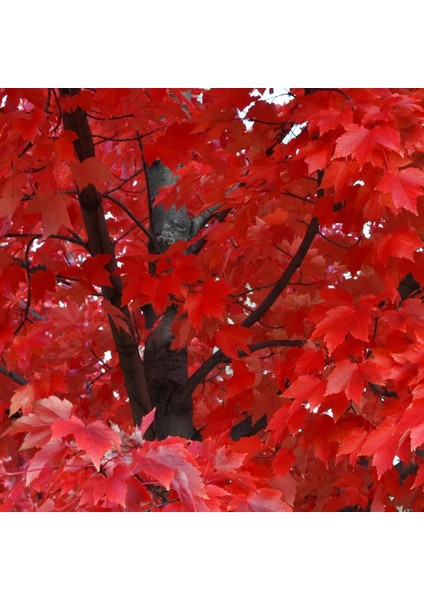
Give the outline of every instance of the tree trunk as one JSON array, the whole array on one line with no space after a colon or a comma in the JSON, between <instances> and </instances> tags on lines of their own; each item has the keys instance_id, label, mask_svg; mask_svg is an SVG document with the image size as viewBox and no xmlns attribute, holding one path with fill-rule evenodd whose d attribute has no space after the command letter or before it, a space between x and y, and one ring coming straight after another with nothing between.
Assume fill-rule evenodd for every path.
<instances>
[{"instance_id":1,"label":"tree trunk","mask_svg":"<svg viewBox=\"0 0 424 600\"><path fill-rule=\"evenodd\" d=\"M150 398L156 409L155 424L157 438L162 439L169 435L176 435L188 438L195 438L199 435L193 426L192 411L192 396L185 391L188 379L187 358L187 350L171 350L170 346L173 338L172 327L177 311L177 306L170 306L163 315L157 316L149 304L143 308L147 328L152 330L147 338L144 353L144 365ZM150 242L149 249L152 253L164 252L169 246L178 241L190 239L192 223L185 208L177 210L174 206L167 211L161 206L155 206L154 201L161 187L174 184L176 180L169 169L157 160L151 167L146 166L146 175L148 179L149 201L152 207L151 214L150 230L153 238L158 241L155 249Z\"/></svg>"}]
</instances>

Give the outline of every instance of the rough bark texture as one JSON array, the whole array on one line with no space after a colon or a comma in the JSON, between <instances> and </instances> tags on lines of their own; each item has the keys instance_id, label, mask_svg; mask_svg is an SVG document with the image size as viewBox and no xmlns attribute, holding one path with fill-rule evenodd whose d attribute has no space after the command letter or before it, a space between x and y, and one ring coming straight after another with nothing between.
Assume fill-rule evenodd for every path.
<instances>
[{"instance_id":1,"label":"rough bark texture","mask_svg":"<svg viewBox=\"0 0 424 600\"><path fill-rule=\"evenodd\" d=\"M171 350L172 328L176 313L176 307L172 306L158 318L150 305L143 308L147 328L152 330L147 339L144 354L145 369L151 400L156 409L156 436L161 439L171 434L189 438L198 437L197 433L193 426L192 413L192 395L185 393L188 377L186 348L180 351ZM176 180L168 168L157 160L151 167L146 167L146 174L150 198L152 205L150 228L152 236L157 240L160 251L163 252L176 241L189 239L192 223L185 208L178 210L174 207L167 210L160 206L155 206L154 201L161 187L174 184ZM150 251L154 253L154 248L150 246Z\"/></svg>"}]
</instances>

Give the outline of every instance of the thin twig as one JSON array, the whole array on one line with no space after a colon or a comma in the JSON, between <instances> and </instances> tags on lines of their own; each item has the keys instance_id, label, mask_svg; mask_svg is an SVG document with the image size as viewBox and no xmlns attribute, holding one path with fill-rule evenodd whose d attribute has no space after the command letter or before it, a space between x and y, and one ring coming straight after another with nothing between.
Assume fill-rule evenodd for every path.
<instances>
[{"instance_id":1,"label":"thin twig","mask_svg":"<svg viewBox=\"0 0 424 600\"><path fill-rule=\"evenodd\" d=\"M359 236L357 240L352 244L350 246L348 245L344 245L340 243L330 239L321 232L318 232L318 235L330 243L336 246L344 249L348 249L348 250L354 247L359 244L363 236Z\"/></svg>"},{"instance_id":2,"label":"thin twig","mask_svg":"<svg viewBox=\"0 0 424 600\"><path fill-rule=\"evenodd\" d=\"M125 179L118 178L121 182L119 185L114 188L109 189L109 190L105 193L110 194L121 189L127 183L133 179L138 175L142 173L143 173L144 169L140 168L135 171L132 175Z\"/></svg>"},{"instance_id":3,"label":"thin twig","mask_svg":"<svg viewBox=\"0 0 424 600\"><path fill-rule=\"evenodd\" d=\"M261 319L264 314L270 309L290 282L292 277L302 263L318 231L318 221L316 217L312 217L304 237L296 253L284 272L271 291L257 308L243 321L242 325L248 328Z\"/></svg>"},{"instance_id":4,"label":"thin twig","mask_svg":"<svg viewBox=\"0 0 424 600\"><path fill-rule=\"evenodd\" d=\"M0 365L0 373L1 373L6 376L13 380L14 382L20 385L24 385L28 383L28 380L14 371L13 370L9 370L5 367L2 365Z\"/></svg>"},{"instance_id":5,"label":"thin twig","mask_svg":"<svg viewBox=\"0 0 424 600\"><path fill-rule=\"evenodd\" d=\"M189 379L186 386L186 393L192 393L197 386L203 381L211 370L221 363L229 363L233 360L220 350L218 350L203 363L192 375ZM250 353L269 347L300 347L305 344L305 340L270 340L254 344L248 345ZM237 355L241 358L247 356L246 352L240 350Z\"/></svg>"},{"instance_id":6,"label":"thin twig","mask_svg":"<svg viewBox=\"0 0 424 600\"><path fill-rule=\"evenodd\" d=\"M87 244L80 236L76 237L72 237L55 234L52 234L45 239L57 239L70 242L71 243L79 245L87 249ZM13 233L4 234L1 238L11 238L28 237L32 237L35 239L43 238L42 234L36 234L12 232Z\"/></svg>"},{"instance_id":7,"label":"thin twig","mask_svg":"<svg viewBox=\"0 0 424 600\"><path fill-rule=\"evenodd\" d=\"M298 199L303 201L304 202L314 205L316 204L314 201L307 197L301 196L293 193L286 190L285 190L281 193L284 195Z\"/></svg>"},{"instance_id":8,"label":"thin twig","mask_svg":"<svg viewBox=\"0 0 424 600\"><path fill-rule=\"evenodd\" d=\"M153 237L149 231L143 224L121 201L107 193L103 193L102 196L115 204L120 207L143 232L148 238L153 244L154 242Z\"/></svg>"},{"instance_id":9,"label":"thin twig","mask_svg":"<svg viewBox=\"0 0 424 600\"><path fill-rule=\"evenodd\" d=\"M95 120L104 121L108 121L119 120L133 117L136 116L132 113L128 114L109 117L99 117L87 112L86 115L87 117Z\"/></svg>"},{"instance_id":10,"label":"thin twig","mask_svg":"<svg viewBox=\"0 0 424 600\"><path fill-rule=\"evenodd\" d=\"M29 320L28 315L31 305L31 270L29 260L29 254L31 247L33 243L37 238L33 236L28 242L26 246L24 257L23 266L26 272L27 282L27 295L26 304L23 313L24 313L20 323L14 332L15 335L17 335L23 327L26 321Z\"/></svg>"},{"instance_id":11,"label":"thin twig","mask_svg":"<svg viewBox=\"0 0 424 600\"><path fill-rule=\"evenodd\" d=\"M135 229L137 228L137 225L135 225L133 226L127 230L117 238L116 237L115 244L116 245L118 243L130 233Z\"/></svg>"}]
</instances>

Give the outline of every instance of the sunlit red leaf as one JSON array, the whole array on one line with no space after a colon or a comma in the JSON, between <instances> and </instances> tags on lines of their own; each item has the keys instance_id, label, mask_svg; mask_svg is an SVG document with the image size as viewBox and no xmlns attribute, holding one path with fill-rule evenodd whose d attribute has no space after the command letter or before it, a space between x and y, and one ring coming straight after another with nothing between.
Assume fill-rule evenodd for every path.
<instances>
[{"instance_id":1,"label":"sunlit red leaf","mask_svg":"<svg viewBox=\"0 0 424 600\"><path fill-rule=\"evenodd\" d=\"M225 305L225 301L229 293L233 291L232 286L222 280L218 280L208 279L202 287L201 291L190 293L185 302L185 306L188 312L189 318L195 328L198 330L202 322L203 315L210 317L222 318Z\"/></svg>"},{"instance_id":2,"label":"sunlit red leaf","mask_svg":"<svg viewBox=\"0 0 424 600\"><path fill-rule=\"evenodd\" d=\"M229 510L235 510L238 512L291 512L292 510L288 504L281 500L281 492L272 489L264 488L251 493L244 499L236 497L234 499L230 505Z\"/></svg>"},{"instance_id":3,"label":"sunlit red leaf","mask_svg":"<svg viewBox=\"0 0 424 600\"><path fill-rule=\"evenodd\" d=\"M226 355L232 358L238 358L240 350L249 353L248 342L251 340L252 334L250 330L244 327L237 325L222 325L220 328L215 337L216 344Z\"/></svg>"},{"instance_id":4,"label":"sunlit red leaf","mask_svg":"<svg viewBox=\"0 0 424 600\"><path fill-rule=\"evenodd\" d=\"M364 164L368 160L372 160L372 152L376 144L393 151L398 151L400 147L400 137L399 132L395 129L390 127L378 125L370 129L356 124L351 124L346 127L346 132L338 139L333 157L336 158L351 156L357 160L360 165Z\"/></svg>"},{"instance_id":5,"label":"sunlit red leaf","mask_svg":"<svg viewBox=\"0 0 424 600\"><path fill-rule=\"evenodd\" d=\"M390 194L395 208L399 210L403 208L417 215L417 200L419 196L423 194L424 180L424 173L420 170L412 167L396 171L385 171L382 179L377 188L381 191Z\"/></svg>"},{"instance_id":6,"label":"sunlit red leaf","mask_svg":"<svg viewBox=\"0 0 424 600\"><path fill-rule=\"evenodd\" d=\"M72 416L70 419L57 421L52 424L52 439L56 439L63 438L69 435L73 435L78 447L87 453L98 471L100 467L100 463L106 451L120 447L120 438L118 434L103 423L99 421L92 422L86 425L76 416Z\"/></svg>"},{"instance_id":7,"label":"sunlit red leaf","mask_svg":"<svg viewBox=\"0 0 424 600\"><path fill-rule=\"evenodd\" d=\"M334 394L344 390L348 399L358 403L360 400L364 390L364 377L360 371L358 364L347 359L346 359L336 363L334 368L328 377L325 395Z\"/></svg>"}]
</instances>

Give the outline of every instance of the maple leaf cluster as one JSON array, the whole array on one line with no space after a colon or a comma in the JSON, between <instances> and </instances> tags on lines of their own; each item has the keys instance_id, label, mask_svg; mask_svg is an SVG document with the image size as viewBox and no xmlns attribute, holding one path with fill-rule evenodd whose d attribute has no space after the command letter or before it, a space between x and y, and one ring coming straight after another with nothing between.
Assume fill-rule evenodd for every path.
<instances>
[{"instance_id":1,"label":"maple leaf cluster","mask_svg":"<svg viewBox=\"0 0 424 600\"><path fill-rule=\"evenodd\" d=\"M265 98L263 90L236 89L182 90L148 89L101 89L61 95L57 90L2 90L0 125L0 507L1 511L422 511L424 507L424 359L423 249L424 213L424 89L292 89L276 102ZM175 436L154 440L155 412L144 409L139 427L135 427L115 332L136 336L141 358L152 331L171 310L173 315L171 350L188 353L187 391L193 396L193 424L199 440ZM194 227L190 235L160 250L152 226L152 193L147 173L158 161L174 174L173 184L160 187L153 202L165 212L184 208ZM95 246L86 194L95 190L96 210L104 210L109 243ZM89 121L93 143L87 159L81 156L81 131L66 126L66 115L82 115ZM151 327L145 317L146 305L159 317Z\"/></svg>"}]
</instances>

